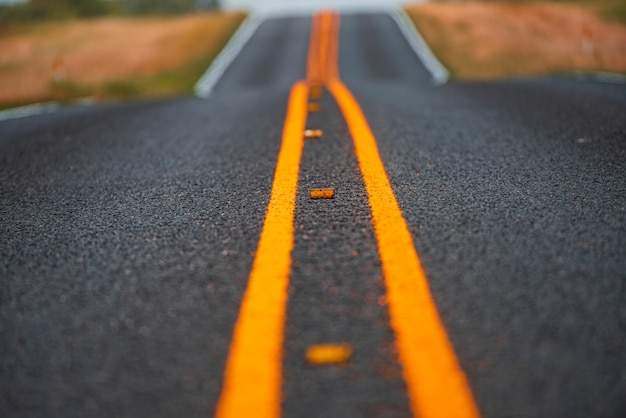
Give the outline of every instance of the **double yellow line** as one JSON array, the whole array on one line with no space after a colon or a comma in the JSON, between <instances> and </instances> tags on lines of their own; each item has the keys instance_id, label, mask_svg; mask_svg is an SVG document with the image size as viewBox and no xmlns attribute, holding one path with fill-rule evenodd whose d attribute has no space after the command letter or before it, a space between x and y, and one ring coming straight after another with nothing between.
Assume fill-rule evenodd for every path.
<instances>
[{"instance_id":1,"label":"double yellow line","mask_svg":"<svg viewBox=\"0 0 626 418\"><path fill-rule=\"evenodd\" d=\"M348 125L368 195L386 287L389 312L413 414L421 418L478 417L479 413L464 375L439 317L409 231L392 189L379 154L375 138L358 103L339 77L337 61L339 41L339 15L328 11L314 15L308 57L307 80L295 83L291 90L270 201L255 259L234 332L225 371L223 387L216 413L217 418L279 418L281 413L281 387L283 336L293 240L294 217L297 186L310 91L325 86L337 102Z\"/></svg>"},{"instance_id":2,"label":"double yellow line","mask_svg":"<svg viewBox=\"0 0 626 418\"><path fill-rule=\"evenodd\" d=\"M328 83L331 80L339 78L338 66L339 28L340 20L337 14L329 11L325 11L314 15L311 27L311 36L308 54L307 71L307 80L313 87Z\"/></svg>"}]
</instances>

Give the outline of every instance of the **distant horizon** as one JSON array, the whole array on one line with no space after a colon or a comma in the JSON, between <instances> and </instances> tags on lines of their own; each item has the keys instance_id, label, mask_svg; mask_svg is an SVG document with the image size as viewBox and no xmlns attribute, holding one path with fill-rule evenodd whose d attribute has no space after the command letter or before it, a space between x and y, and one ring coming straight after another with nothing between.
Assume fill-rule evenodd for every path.
<instances>
[{"instance_id":1,"label":"distant horizon","mask_svg":"<svg viewBox=\"0 0 626 418\"><path fill-rule=\"evenodd\" d=\"M324 8L330 8L338 10L345 9L358 9L383 8L402 5L408 3L417 3L425 0L301 0L296 3L291 0L219 0L223 9L243 9L259 11L306 11Z\"/></svg>"},{"instance_id":2,"label":"distant horizon","mask_svg":"<svg viewBox=\"0 0 626 418\"><path fill-rule=\"evenodd\" d=\"M290 0L219 0L223 9L235 9L242 8L252 10L273 10L294 9L307 10L325 7L339 8L348 7L365 7L388 6L398 5L406 3L419 2L420 0L330 0L304 0L295 4ZM29 0L0 0L0 5L7 5L27 2Z\"/></svg>"}]
</instances>

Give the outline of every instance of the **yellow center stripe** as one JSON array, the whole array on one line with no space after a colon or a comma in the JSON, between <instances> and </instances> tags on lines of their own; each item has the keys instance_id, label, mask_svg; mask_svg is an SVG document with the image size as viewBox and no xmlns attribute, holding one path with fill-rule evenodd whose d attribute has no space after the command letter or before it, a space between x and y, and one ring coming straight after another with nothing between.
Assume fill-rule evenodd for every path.
<instances>
[{"instance_id":1,"label":"yellow center stripe","mask_svg":"<svg viewBox=\"0 0 626 418\"><path fill-rule=\"evenodd\" d=\"M225 371L223 387L216 414L217 418L275 418L280 417L283 331L293 240L294 211L299 169L303 144L303 132L305 128L308 93L308 85L304 82L298 82L293 86L289 99L280 152L278 158L270 200L254 263L235 327Z\"/></svg>"},{"instance_id":2,"label":"yellow center stripe","mask_svg":"<svg viewBox=\"0 0 626 418\"><path fill-rule=\"evenodd\" d=\"M328 25L332 18L330 13L316 15L312 22L307 71L307 81L299 81L292 88L289 99L281 146L276 167L271 196L255 258L234 331L224 375L224 381L216 412L216 418L276 418L280 416L281 406L281 393L282 355L285 313L293 242L293 226L298 177L306 124L307 108L310 85L317 87L326 76L326 59L321 51L328 45L329 32Z\"/></svg>"},{"instance_id":3,"label":"yellow center stripe","mask_svg":"<svg viewBox=\"0 0 626 418\"><path fill-rule=\"evenodd\" d=\"M355 150L367 191L387 290L387 300L391 323L397 339L396 343L414 415L423 418L479 417L478 411L467 383L438 314L409 231L393 192L378 151L376 141L361 109L351 93L340 80L329 82L328 87L342 111L355 145Z\"/></svg>"},{"instance_id":4,"label":"yellow center stripe","mask_svg":"<svg viewBox=\"0 0 626 418\"><path fill-rule=\"evenodd\" d=\"M340 15L330 12L321 12L320 17L321 35L318 41L322 47L318 59L323 63L318 74L337 102L349 127L355 146L355 150L368 195L387 291L387 298L392 327L396 335L397 345L413 413L422 418L441 418L453 417L476 418L479 413L464 374L458 362L429 290L427 279L422 268L409 231L386 174L373 133L358 103L345 85L340 81L338 68L339 28Z\"/></svg>"},{"instance_id":5,"label":"yellow center stripe","mask_svg":"<svg viewBox=\"0 0 626 418\"><path fill-rule=\"evenodd\" d=\"M421 418L480 417L468 385L438 314L409 231L393 192L378 151L376 141L357 101L339 78L337 59L339 43L339 15L331 12L322 12L313 18L306 81L296 82L291 91L270 201L257 252L234 332L224 376L224 382L216 413L217 418L238 418L243 417L276 418L280 416L283 330L293 243L294 214L299 168L302 151L309 90L324 83L339 105L350 130L368 195L386 285L389 311L413 413Z\"/></svg>"},{"instance_id":6,"label":"yellow center stripe","mask_svg":"<svg viewBox=\"0 0 626 418\"><path fill-rule=\"evenodd\" d=\"M338 38L339 22L338 15L330 11L323 11L313 16L307 66L307 79L312 84L322 83L338 76L337 64Z\"/></svg>"}]
</instances>

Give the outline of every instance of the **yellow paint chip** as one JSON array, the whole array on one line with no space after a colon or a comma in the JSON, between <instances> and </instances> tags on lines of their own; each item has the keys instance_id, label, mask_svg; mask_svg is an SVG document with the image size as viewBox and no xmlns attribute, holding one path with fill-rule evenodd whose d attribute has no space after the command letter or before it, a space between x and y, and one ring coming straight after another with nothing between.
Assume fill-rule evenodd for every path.
<instances>
[{"instance_id":1,"label":"yellow paint chip","mask_svg":"<svg viewBox=\"0 0 626 418\"><path fill-rule=\"evenodd\" d=\"M327 189L311 189L309 193L311 199L334 199L335 197L335 191L332 187Z\"/></svg>"},{"instance_id":2,"label":"yellow paint chip","mask_svg":"<svg viewBox=\"0 0 626 418\"><path fill-rule=\"evenodd\" d=\"M318 344L309 346L306 351L305 356L308 362L313 365L320 365L343 364L347 362L351 359L353 352L352 345L345 343L338 344Z\"/></svg>"},{"instance_id":3,"label":"yellow paint chip","mask_svg":"<svg viewBox=\"0 0 626 418\"><path fill-rule=\"evenodd\" d=\"M319 112L321 109L321 105L318 103L308 103L308 111L311 112Z\"/></svg>"},{"instance_id":4,"label":"yellow paint chip","mask_svg":"<svg viewBox=\"0 0 626 418\"><path fill-rule=\"evenodd\" d=\"M305 139L309 139L318 138L322 137L323 133L322 130L318 129L314 130L306 130L304 131L304 135Z\"/></svg>"},{"instance_id":5,"label":"yellow paint chip","mask_svg":"<svg viewBox=\"0 0 626 418\"><path fill-rule=\"evenodd\" d=\"M311 86L310 91L310 97L314 99L318 99L322 97L323 93L323 89L322 85L318 84L315 84Z\"/></svg>"}]
</instances>

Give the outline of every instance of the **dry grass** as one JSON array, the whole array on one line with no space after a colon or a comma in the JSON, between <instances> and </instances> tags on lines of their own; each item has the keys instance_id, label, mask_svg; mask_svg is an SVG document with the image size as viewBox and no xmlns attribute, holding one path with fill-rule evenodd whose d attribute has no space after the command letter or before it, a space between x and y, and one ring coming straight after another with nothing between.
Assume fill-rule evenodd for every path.
<instances>
[{"instance_id":1,"label":"dry grass","mask_svg":"<svg viewBox=\"0 0 626 418\"><path fill-rule=\"evenodd\" d=\"M115 86L122 86L129 80L148 80L202 62L206 65L215 56L244 17L242 13L211 13L172 17L148 18L106 18L90 20L47 23L0 32L0 104L19 103L55 99L85 94L94 94L100 96L115 96ZM176 93L166 88L157 88L154 93Z\"/></svg>"},{"instance_id":2,"label":"dry grass","mask_svg":"<svg viewBox=\"0 0 626 418\"><path fill-rule=\"evenodd\" d=\"M424 3L407 6L407 10L436 54L457 78L476 79L549 74L578 71L605 71L626 73L626 27L600 18L588 8L576 5L543 2L523 3L489 3L471 1L460 3Z\"/></svg>"}]
</instances>

